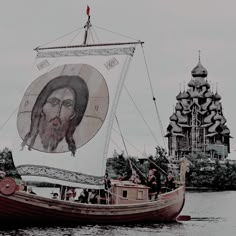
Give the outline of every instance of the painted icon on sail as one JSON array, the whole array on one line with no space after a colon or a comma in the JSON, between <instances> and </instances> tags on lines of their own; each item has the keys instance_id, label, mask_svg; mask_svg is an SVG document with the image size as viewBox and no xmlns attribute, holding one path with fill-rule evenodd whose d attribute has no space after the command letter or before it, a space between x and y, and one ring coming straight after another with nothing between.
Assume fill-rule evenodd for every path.
<instances>
[{"instance_id":1,"label":"painted icon on sail","mask_svg":"<svg viewBox=\"0 0 236 236\"><path fill-rule=\"evenodd\" d=\"M77 149L84 145L96 135L101 127L107 115L109 103L109 97L108 88L105 79L99 71L90 65L84 64L66 64L68 65L59 66L40 76L28 87L21 102L18 114L17 124L18 132L23 141L22 148L27 144L29 150L33 149L44 152L53 153L58 153L70 151L74 156Z\"/></svg>"}]
</instances>

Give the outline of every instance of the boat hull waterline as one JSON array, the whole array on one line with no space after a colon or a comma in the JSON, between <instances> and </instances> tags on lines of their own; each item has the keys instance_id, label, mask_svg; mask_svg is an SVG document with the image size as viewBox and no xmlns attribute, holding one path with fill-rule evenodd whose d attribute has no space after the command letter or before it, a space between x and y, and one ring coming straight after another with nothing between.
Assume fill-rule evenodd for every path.
<instances>
[{"instance_id":1,"label":"boat hull waterline","mask_svg":"<svg viewBox=\"0 0 236 236\"><path fill-rule=\"evenodd\" d=\"M160 194L158 200L135 204L110 205L94 204L86 204L68 201L48 199L47 198L18 191L9 196L0 193L0 221L5 223L42 224L46 223L49 224L71 223L80 224L126 224L137 223L166 222L175 221L183 207L185 199L185 191L184 186L182 186L168 193Z\"/></svg>"}]
</instances>

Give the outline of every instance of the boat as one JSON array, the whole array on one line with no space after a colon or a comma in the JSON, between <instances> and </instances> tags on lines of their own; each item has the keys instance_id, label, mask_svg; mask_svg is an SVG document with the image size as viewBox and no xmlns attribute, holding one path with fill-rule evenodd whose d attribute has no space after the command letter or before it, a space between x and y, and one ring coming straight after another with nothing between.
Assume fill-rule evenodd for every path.
<instances>
[{"instance_id":1,"label":"boat","mask_svg":"<svg viewBox=\"0 0 236 236\"><path fill-rule=\"evenodd\" d=\"M0 221L9 224L38 224L42 225L55 224L131 224L175 221L183 208L185 200L185 187L183 179L172 191L160 193L155 200L149 200L148 193L148 186L130 181L111 180L111 186L105 198L105 204L100 203L104 199L100 196L99 201L95 204L82 203L78 201L70 201L65 199L65 190L68 186L72 189L80 188L93 189L100 192L104 189L104 176L106 172L106 163L109 141L119 99L124 83L128 68L137 46L142 46L143 42L138 41L115 43L100 43L88 44L87 39L91 25L90 20L90 9L87 8L88 19L85 25L85 31L83 43L78 45L74 44L43 47L36 47L36 60L33 73L33 80L26 90L19 106L17 117L17 131L20 138L16 146L19 153L13 153L14 164L18 173L24 181L30 180L61 186L59 194L64 196L58 199L25 192L22 186L25 182L17 180L11 177L2 175L0 186Z\"/></svg>"}]
</instances>

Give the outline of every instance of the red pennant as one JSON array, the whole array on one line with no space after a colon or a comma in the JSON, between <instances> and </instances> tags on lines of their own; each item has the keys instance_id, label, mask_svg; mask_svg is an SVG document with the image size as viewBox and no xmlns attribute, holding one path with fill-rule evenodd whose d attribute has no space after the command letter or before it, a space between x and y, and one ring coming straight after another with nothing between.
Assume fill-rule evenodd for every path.
<instances>
[{"instance_id":1,"label":"red pennant","mask_svg":"<svg viewBox=\"0 0 236 236\"><path fill-rule=\"evenodd\" d=\"M87 4L87 8L86 13L89 17L90 13L90 8Z\"/></svg>"}]
</instances>

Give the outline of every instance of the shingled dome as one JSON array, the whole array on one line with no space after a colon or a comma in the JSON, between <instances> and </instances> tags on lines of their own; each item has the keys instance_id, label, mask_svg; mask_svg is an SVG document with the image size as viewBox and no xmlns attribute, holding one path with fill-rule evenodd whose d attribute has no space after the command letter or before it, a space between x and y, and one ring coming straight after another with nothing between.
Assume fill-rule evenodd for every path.
<instances>
[{"instance_id":1,"label":"shingled dome","mask_svg":"<svg viewBox=\"0 0 236 236\"><path fill-rule=\"evenodd\" d=\"M208 73L206 69L201 65L200 61L199 61L196 67L195 66L191 72L193 78L194 77L203 77L203 78L207 77Z\"/></svg>"}]
</instances>

